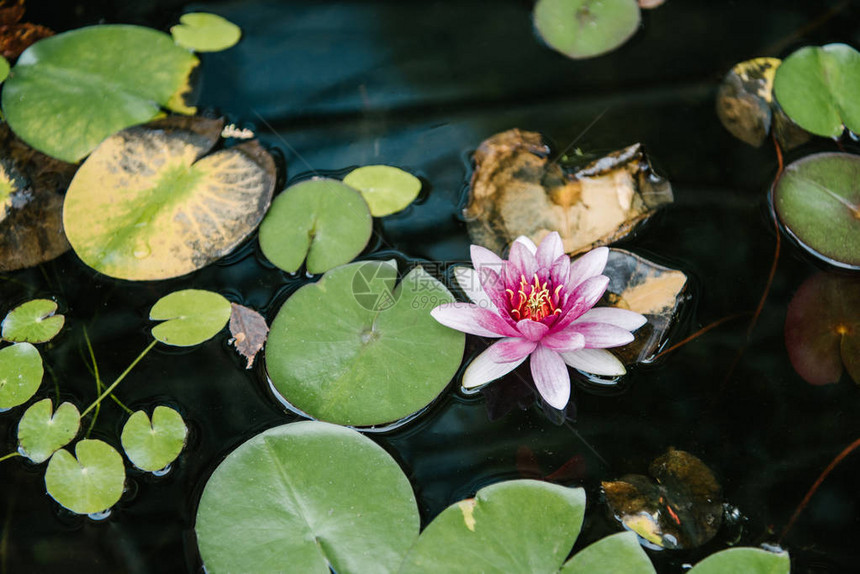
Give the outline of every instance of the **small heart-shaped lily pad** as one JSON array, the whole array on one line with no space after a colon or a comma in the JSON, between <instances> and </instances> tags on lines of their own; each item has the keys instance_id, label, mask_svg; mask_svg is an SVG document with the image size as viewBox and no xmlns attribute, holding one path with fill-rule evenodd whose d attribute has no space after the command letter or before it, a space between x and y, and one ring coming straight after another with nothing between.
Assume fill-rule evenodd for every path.
<instances>
[{"instance_id":1,"label":"small heart-shaped lily pad","mask_svg":"<svg viewBox=\"0 0 860 574\"><path fill-rule=\"evenodd\" d=\"M551 48L571 58L577 59L594 57L616 49L629 39L635 33L640 21L640 9L636 0L603 0L596 2L589 0L538 0L533 13L534 23L538 33Z\"/></svg>"},{"instance_id":2,"label":"small heart-shaped lily pad","mask_svg":"<svg viewBox=\"0 0 860 574\"><path fill-rule=\"evenodd\" d=\"M55 451L63 447L73 440L77 434L80 427L80 415L76 406L68 402L63 403L53 413L53 404L50 398L46 398L31 405L22 416L18 426L18 433L19 451L35 463L40 463L49 459Z\"/></svg>"},{"instance_id":3,"label":"small heart-shaped lily pad","mask_svg":"<svg viewBox=\"0 0 860 574\"><path fill-rule=\"evenodd\" d=\"M188 13L180 16L180 24L171 27L170 32L176 44L198 52L216 52L228 49L236 44L242 35L239 27L219 15L208 13Z\"/></svg>"},{"instance_id":4,"label":"small heart-shaped lily pad","mask_svg":"<svg viewBox=\"0 0 860 574\"><path fill-rule=\"evenodd\" d=\"M187 428L184 421L178 412L168 407L158 405L154 410L151 422L145 411L138 411L132 414L124 426L121 435L121 441L126 454L131 462L138 468L146 471L153 472L163 469L175 460L184 446L187 434Z\"/></svg>"},{"instance_id":5,"label":"small heart-shaped lily pad","mask_svg":"<svg viewBox=\"0 0 860 574\"><path fill-rule=\"evenodd\" d=\"M41 357L37 349L31 343L18 343L0 349L0 409L8 409L24 403L34 395L41 383L44 371Z\"/></svg>"},{"instance_id":6,"label":"small heart-shaped lily pad","mask_svg":"<svg viewBox=\"0 0 860 574\"><path fill-rule=\"evenodd\" d=\"M18 342L41 343L47 342L56 336L64 325L65 316L55 314L58 306L56 302L48 299L35 299L27 302L17 307L7 314L2 323L2 338L8 341Z\"/></svg>"},{"instance_id":7,"label":"small heart-shaped lily pad","mask_svg":"<svg viewBox=\"0 0 860 574\"><path fill-rule=\"evenodd\" d=\"M125 469L121 455L114 448L100 440L86 439L77 443L75 449L76 457L64 449L57 450L51 458L45 474L45 482L48 493L62 506L78 514L91 514L105 511L115 504L120 498L123 492L125 477Z\"/></svg>"},{"instance_id":8,"label":"small heart-shaped lily pad","mask_svg":"<svg viewBox=\"0 0 860 574\"><path fill-rule=\"evenodd\" d=\"M418 178L407 172L398 168L384 165L372 165L358 168L349 173L344 179L344 183L358 190L367 203L372 215L376 217L383 217L400 211L406 208L419 194L422 186L421 182Z\"/></svg>"},{"instance_id":9,"label":"small heart-shaped lily pad","mask_svg":"<svg viewBox=\"0 0 860 574\"><path fill-rule=\"evenodd\" d=\"M757 548L732 548L718 552L709 556L694 566L687 574L719 574L732 573L755 574L788 574L790 570L790 560L788 552L773 552Z\"/></svg>"},{"instance_id":10,"label":"small heart-shaped lily pad","mask_svg":"<svg viewBox=\"0 0 860 574\"><path fill-rule=\"evenodd\" d=\"M372 218L367 204L357 191L337 180L323 178L306 181L291 186L276 198L260 226L259 235L260 246L265 257L280 269L291 273L297 271L307 256L307 272L322 273L352 260L364 249L372 233Z\"/></svg>"},{"instance_id":11,"label":"small heart-shaped lily pad","mask_svg":"<svg viewBox=\"0 0 860 574\"><path fill-rule=\"evenodd\" d=\"M157 301L150 311L150 319L163 322L152 329L152 334L155 339L169 345L183 347L197 345L213 337L226 325L231 313L231 303L219 294L204 290L188 289L171 293Z\"/></svg>"}]
</instances>

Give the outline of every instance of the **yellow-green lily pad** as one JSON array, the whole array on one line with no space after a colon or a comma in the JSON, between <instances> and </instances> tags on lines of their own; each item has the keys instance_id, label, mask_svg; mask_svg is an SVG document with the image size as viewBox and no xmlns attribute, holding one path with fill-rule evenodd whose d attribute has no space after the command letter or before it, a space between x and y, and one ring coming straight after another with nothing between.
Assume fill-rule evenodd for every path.
<instances>
[{"instance_id":1,"label":"yellow-green lily pad","mask_svg":"<svg viewBox=\"0 0 860 574\"><path fill-rule=\"evenodd\" d=\"M755 574L790 574L790 560L788 552L783 551L777 552L756 548L741 547L724 550L711 555L701 561L688 571L689 574L721 574L732 573Z\"/></svg>"},{"instance_id":2,"label":"yellow-green lily pad","mask_svg":"<svg viewBox=\"0 0 860 574\"><path fill-rule=\"evenodd\" d=\"M10 66L8 60L4 57L0 56L0 82L4 81L8 78L10 70Z\"/></svg>"},{"instance_id":3,"label":"yellow-green lily pad","mask_svg":"<svg viewBox=\"0 0 860 574\"><path fill-rule=\"evenodd\" d=\"M621 532L598 540L577 553L565 563L559 574L591 574L603 572L608 573L631 574L656 574L654 567L639 543L636 535L632 532Z\"/></svg>"},{"instance_id":4,"label":"yellow-green lily pad","mask_svg":"<svg viewBox=\"0 0 860 574\"><path fill-rule=\"evenodd\" d=\"M537 0L533 14L535 28L544 41L553 49L571 58L578 59L594 57L616 49L629 39L637 30L640 20L640 10L637 0L602 0L598 2L590 0Z\"/></svg>"},{"instance_id":5,"label":"yellow-green lily pad","mask_svg":"<svg viewBox=\"0 0 860 574\"><path fill-rule=\"evenodd\" d=\"M145 410L137 411L132 414L124 426L121 435L122 446L128 458L136 467L149 472L159 471L173 462L183 449L187 435L187 428L184 421L179 413L173 409L159 405L154 409L151 421Z\"/></svg>"},{"instance_id":6,"label":"yellow-green lily pad","mask_svg":"<svg viewBox=\"0 0 860 574\"><path fill-rule=\"evenodd\" d=\"M184 347L197 345L213 337L226 325L231 313L231 303L219 294L205 290L187 289L174 292L158 300L150 311L150 319L156 321L165 321L152 329L152 336L159 341L172 346Z\"/></svg>"},{"instance_id":7,"label":"yellow-green lily pad","mask_svg":"<svg viewBox=\"0 0 860 574\"><path fill-rule=\"evenodd\" d=\"M0 349L0 409L8 409L22 404L29 400L36 392L40 386L44 371L41 357L38 351L32 344L24 342L11 345Z\"/></svg>"},{"instance_id":8,"label":"yellow-green lily pad","mask_svg":"<svg viewBox=\"0 0 860 574\"><path fill-rule=\"evenodd\" d=\"M63 315L55 314L58 306L55 301L46 299L37 299L26 302L9 312L2 322L2 338L7 341L16 342L43 343L53 339L63 327L65 319Z\"/></svg>"},{"instance_id":9,"label":"yellow-green lily pad","mask_svg":"<svg viewBox=\"0 0 860 574\"><path fill-rule=\"evenodd\" d=\"M218 15L209 13L188 13L180 16L180 24L172 26L170 30L176 44L198 52L216 52L228 49L236 44L241 36L240 28L228 20Z\"/></svg>"},{"instance_id":10,"label":"yellow-green lily pad","mask_svg":"<svg viewBox=\"0 0 860 574\"><path fill-rule=\"evenodd\" d=\"M421 181L413 175L405 171L395 167L383 165L371 165L357 168L344 177L343 182L359 191L367 203L371 213L375 217L383 217L400 211L406 208L419 194L422 186Z\"/></svg>"},{"instance_id":11,"label":"yellow-green lily pad","mask_svg":"<svg viewBox=\"0 0 860 574\"><path fill-rule=\"evenodd\" d=\"M65 401L53 413L53 404L51 398L46 398L31 405L22 416L18 425L18 433L19 452L35 463L40 463L49 459L54 452L66 445L74 439L80 429L80 415L76 405Z\"/></svg>"},{"instance_id":12,"label":"yellow-green lily pad","mask_svg":"<svg viewBox=\"0 0 860 574\"><path fill-rule=\"evenodd\" d=\"M91 514L106 511L122 497L125 479L125 469L121 455L114 448L100 440L86 439L77 443L75 449L76 457L64 449L57 450L51 458L45 474L45 482L48 493L62 506L78 514Z\"/></svg>"}]
</instances>

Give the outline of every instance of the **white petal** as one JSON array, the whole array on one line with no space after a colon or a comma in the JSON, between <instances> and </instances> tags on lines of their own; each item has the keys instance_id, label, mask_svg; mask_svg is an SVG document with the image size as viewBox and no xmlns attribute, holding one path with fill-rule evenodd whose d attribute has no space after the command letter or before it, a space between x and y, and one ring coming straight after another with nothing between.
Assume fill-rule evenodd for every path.
<instances>
[{"instance_id":1,"label":"white petal","mask_svg":"<svg viewBox=\"0 0 860 574\"><path fill-rule=\"evenodd\" d=\"M519 359L512 361L504 361L497 347L497 342L475 358L466 369L462 378L462 386L467 389L471 389L485 384L502 377L516 368L528 357L528 352Z\"/></svg>"},{"instance_id":2,"label":"white petal","mask_svg":"<svg viewBox=\"0 0 860 574\"><path fill-rule=\"evenodd\" d=\"M527 236L522 235L518 237L513 241L523 244L533 255L537 253L537 247L533 241Z\"/></svg>"},{"instance_id":3,"label":"white petal","mask_svg":"<svg viewBox=\"0 0 860 574\"><path fill-rule=\"evenodd\" d=\"M606 323L631 331L635 330L647 323L647 319L641 314L628 310L612 307L597 307L589 310L572 323Z\"/></svg>"},{"instance_id":4,"label":"white petal","mask_svg":"<svg viewBox=\"0 0 860 574\"><path fill-rule=\"evenodd\" d=\"M586 280L592 277L599 276L603 271L608 260L609 250L607 247L598 247L586 253L571 263L570 274L566 290L570 292Z\"/></svg>"},{"instance_id":5,"label":"white petal","mask_svg":"<svg viewBox=\"0 0 860 574\"><path fill-rule=\"evenodd\" d=\"M619 376L625 374L626 370L623 364L611 353L602 349L581 349L579 350L560 354L565 363L571 367L592 374L607 376Z\"/></svg>"},{"instance_id":6,"label":"white petal","mask_svg":"<svg viewBox=\"0 0 860 574\"><path fill-rule=\"evenodd\" d=\"M488 309L495 310L496 308L489 297L484 291L476 271L469 267L459 266L454 269L454 276L460 289L468 296L470 300L480 307Z\"/></svg>"},{"instance_id":7,"label":"white petal","mask_svg":"<svg viewBox=\"0 0 860 574\"><path fill-rule=\"evenodd\" d=\"M552 407L561 410L566 407L570 397L570 377L566 366L559 354L543 346L539 346L531 355L530 366L535 386L544 400Z\"/></svg>"}]
</instances>

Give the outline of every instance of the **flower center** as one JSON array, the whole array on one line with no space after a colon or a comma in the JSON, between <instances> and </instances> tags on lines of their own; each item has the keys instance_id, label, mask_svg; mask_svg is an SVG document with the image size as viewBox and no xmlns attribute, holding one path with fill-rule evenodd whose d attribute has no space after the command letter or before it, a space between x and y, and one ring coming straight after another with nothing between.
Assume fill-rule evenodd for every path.
<instances>
[{"instance_id":1,"label":"flower center","mask_svg":"<svg viewBox=\"0 0 860 574\"><path fill-rule=\"evenodd\" d=\"M557 286L554 291L550 290L548 281L541 283L536 273L533 278L533 283L528 282L525 276L521 276L519 288L516 292L511 289L505 289L511 305L510 313L512 318L517 321L528 319L540 321L554 314L560 314L561 310L557 307L559 296L562 285Z\"/></svg>"}]
</instances>

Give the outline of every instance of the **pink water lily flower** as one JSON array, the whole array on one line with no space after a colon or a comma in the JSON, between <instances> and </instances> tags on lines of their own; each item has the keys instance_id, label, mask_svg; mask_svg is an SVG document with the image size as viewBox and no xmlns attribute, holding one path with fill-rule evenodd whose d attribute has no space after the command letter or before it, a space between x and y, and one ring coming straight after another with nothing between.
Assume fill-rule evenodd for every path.
<instances>
[{"instance_id":1,"label":"pink water lily flower","mask_svg":"<svg viewBox=\"0 0 860 574\"><path fill-rule=\"evenodd\" d=\"M462 384L464 388L475 388L499 378L513 370L531 356L530 369L537 389L547 403L557 409L564 409L570 399L570 377L567 366L597 375L618 376L626 372L622 363L606 349L623 345L633 340L632 332L647 322L644 316L634 312L612 307L593 308L605 291L610 279L602 274L610 251L604 247L594 249L572 262L565 253L558 233L552 232L538 246L526 237L520 237L512 244L508 260L503 260L488 249L474 245L470 248L474 268L460 267L455 270L455 279L473 303L454 302L441 305L431 311L433 318L447 326L476 336L502 338L473 360L464 373Z\"/></svg>"}]
</instances>

